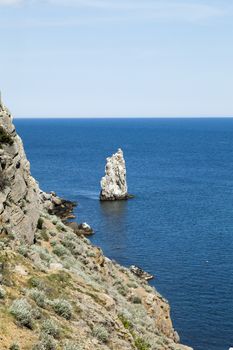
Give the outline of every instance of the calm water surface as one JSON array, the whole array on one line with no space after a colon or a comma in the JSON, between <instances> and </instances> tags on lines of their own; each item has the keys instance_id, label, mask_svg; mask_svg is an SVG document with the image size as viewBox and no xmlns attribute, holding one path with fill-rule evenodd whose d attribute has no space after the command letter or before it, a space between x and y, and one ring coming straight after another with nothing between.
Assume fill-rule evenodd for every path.
<instances>
[{"instance_id":1,"label":"calm water surface","mask_svg":"<svg viewBox=\"0 0 233 350\"><path fill-rule=\"evenodd\" d=\"M233 343L233 119L178 119L76 120L18 120L14 121L23 139L28 157L31 162L32 174L39 180L41 188L47 191L54 190L60 195L79 202L77 210L78 221L88 221L96 232L91 241L102 247L106 255L127 266L135 263L156 276L153 285L170 301L174 325L180 334L182 342L188 344L198 350L227 350ZM99 182L104 172L105 158L116 151L119 146L124 150L127 167L129 191L136 195L135 199L127 202L103 203L98 202Z\"/></svg>"}]
</instances>

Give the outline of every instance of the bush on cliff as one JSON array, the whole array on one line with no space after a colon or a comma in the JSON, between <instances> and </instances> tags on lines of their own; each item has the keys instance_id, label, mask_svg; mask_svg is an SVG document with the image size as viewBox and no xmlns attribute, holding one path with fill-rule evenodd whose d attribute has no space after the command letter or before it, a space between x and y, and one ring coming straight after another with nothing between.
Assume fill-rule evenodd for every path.
<instances>
[{"instance_id":1,"label":"bush on cliff","mask_svg":"<svg viewBox=\"0 0 233 350\"><path fill-rule=\"evenodd\" d=\"M12 145L13 144L13 140L11 136L6 132L4 128L0 126L0 147L1 149L1 145L4 144Z\"/></svg>"},{"instance_id":2,"label":"bush on cliff","mask_svg":"<svg viewBox=\"0 0 233 350\"><path fill-rule=\"evenodd\" d=\"M15 318L19 323L22 326L32 329L33 325L33 311L31 306L27 301L26 299L16 299L13 303L10 309L10 312Z\"/></svg>"},{"instance_id":3,"label":"bush on cliff","mask_svg":"<svg viewBox=\"0 0 233 350\"><path fill-rule=\"evenodd\" d=\"M3 173L4 172L0 170L0 191L2 191L8 186L9 182L6 178Z\"/></svg>"},{"instance_id":4,"label":"bush on cliff","mask_svg":"<svg viewBox=\"0 0 233 350\"><path fill-rule=\"evenodd\" d=\"M68 320L71 318L72 314L72 307L68 301L61 299L57 299L53 301L52 305L54 310L58 315L63 317Z\"/></svg>"}]
</instances>

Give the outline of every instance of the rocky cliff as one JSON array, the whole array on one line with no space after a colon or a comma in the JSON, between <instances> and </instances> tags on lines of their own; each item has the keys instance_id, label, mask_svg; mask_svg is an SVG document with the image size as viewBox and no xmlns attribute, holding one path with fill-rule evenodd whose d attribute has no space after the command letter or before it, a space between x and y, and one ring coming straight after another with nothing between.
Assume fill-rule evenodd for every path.
<instances>
[{"instance_id":1,"label":"rocky cliff","mask_svg":"<svg viewBox=\"0 0 233 350\"><path fill-rule=\"evenodd\" d=\"M26 157L21 139L17 134L14 126L12 123L12 116L6 107L1 102L0 107L0 233L5 233L15 235L31 243L33 242L35 231L41 208L41 203L38 184L30 174L30 164Z\"/></svg>"},{"instance_id":2,"label":"rocky cliff","mask_svg":"<svg viewBox=\"0 0 233 350\"><path fill-rule=\"evenodd\" d=\"M76 230L64 224L54 213L50 204L51 200L58 205L59 200L54 194L47 196L40 191L37 184L30 174L30 167L25 155L22 144L13 127L11 115L5 107L1 107L0 116L0 141L1 186L0 201L1 210L0 261L0 350L191 350L179 343L179 337L173 328L170 316L170 308L168 302L142 278L104 256L100 248L93 246L80 230Z\"/></svg>"}]
</instances>

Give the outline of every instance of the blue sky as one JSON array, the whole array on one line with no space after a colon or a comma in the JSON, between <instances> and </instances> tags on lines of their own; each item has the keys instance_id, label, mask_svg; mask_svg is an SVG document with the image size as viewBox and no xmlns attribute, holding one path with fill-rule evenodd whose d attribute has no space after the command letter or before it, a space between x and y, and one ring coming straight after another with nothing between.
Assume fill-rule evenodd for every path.
<instances>
[{"instance_id":1,"label":"blue sky","mask_svg":"<svg viewBox=\"0 0 233 350\"><path fill-rule=\"evenodd\" d=\"M233 2L229 0L70 0L0 0L0 20L1 42L0 69L0 86L5 102L16 116L25 117L93 117L156 116L233 116Z\"/></svg>"}]
</instances>

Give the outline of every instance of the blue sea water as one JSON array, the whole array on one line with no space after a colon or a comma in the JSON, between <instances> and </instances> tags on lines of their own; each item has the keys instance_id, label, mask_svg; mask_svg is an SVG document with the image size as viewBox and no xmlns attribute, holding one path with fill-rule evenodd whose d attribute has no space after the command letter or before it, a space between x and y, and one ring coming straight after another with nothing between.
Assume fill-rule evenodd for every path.
<instances>
[{"instance_id":1,"label":"blue sea water","mask_svg":"<svg viewBox=\"0 0 233 350\"><path fill-rule=\"evenodd\" d=\"M233 345L233 119L222 119L101 119L93 120L77 119L34 120L20 119L15 120L18 132L22 136L33 174L38 180L42 189L49 191L53 190L65 198L78 201L77 216L79 222L88 222L95 230L95 234L91 240L102 248L106 255L127 266L137 264L157 277L152 283L170 302L173 322L181 337L181 341L199 350L226 350ZM105 159L119 148L124 150L127 168L129 191L135 195L135 199L126 202L100 203L98 199L100 178L104 175Z\"/></svg>"}]
</instances>

